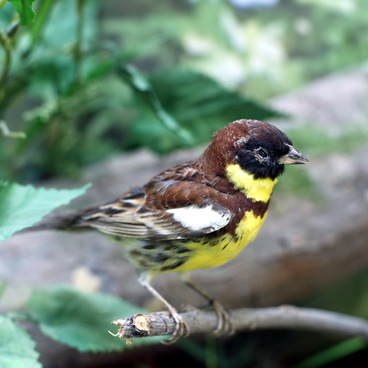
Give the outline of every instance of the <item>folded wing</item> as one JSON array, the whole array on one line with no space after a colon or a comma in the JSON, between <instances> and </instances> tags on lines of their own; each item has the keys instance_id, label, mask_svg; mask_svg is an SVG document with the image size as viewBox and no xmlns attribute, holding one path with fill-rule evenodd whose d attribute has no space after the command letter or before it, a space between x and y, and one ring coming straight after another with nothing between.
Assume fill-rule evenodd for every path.
<instances>
[{"instance_id":1,"label":"folded wing","mask_svg":"<svg viewBox=\"0 0 368 368\"><path fill-rule=\"evenodd\" d=\"M226 226L231 221L231 213L229 209L219 203L218 198L226 195L206 185L199 183L176 181L164 181L149 187L135 189L114 201L87 211L79 216L75 223L76 227L92 227L102 232L113 235L147 239L176 239L192 237L197 237L217 231Z\"/></svg>"}]
</instances>

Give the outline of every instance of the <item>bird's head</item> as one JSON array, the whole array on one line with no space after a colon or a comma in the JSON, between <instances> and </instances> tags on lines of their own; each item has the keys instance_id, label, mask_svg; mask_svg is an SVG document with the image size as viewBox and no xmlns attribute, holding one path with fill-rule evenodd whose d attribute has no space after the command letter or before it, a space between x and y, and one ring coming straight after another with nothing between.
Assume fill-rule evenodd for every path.
<instances>
[{"instance_id":1,"label":"bird's head","mask_svg":"<svg viewBox=\"0 0 368 368\"><path fill-rule=\"evenodd\" d=\"M308 162L308 159L294 148L291 141L286 135L273 125L263 122L255 120L238 120L227 125L223 128L216 132L209 146L203 156L203 160L210 165L213 171L217 171L217 175L223 175L228 164L238 164L242 170L253 175L255 179L262 178L267 178L274 179L283 173L285 164L304 164Z\"/></svg>"}]
</instances>

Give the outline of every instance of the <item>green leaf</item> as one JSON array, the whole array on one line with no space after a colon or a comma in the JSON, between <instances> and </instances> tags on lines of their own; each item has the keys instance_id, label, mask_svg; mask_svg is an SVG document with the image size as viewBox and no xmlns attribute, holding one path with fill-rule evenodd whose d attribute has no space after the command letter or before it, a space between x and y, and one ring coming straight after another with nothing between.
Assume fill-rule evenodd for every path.
<instances>
[{"instance_id":1,"label":"green leaf","mask_svg":"<svg viewBox=\"0 0 368 368\"><path fill-rule=\"evenodd\" d=\"M35 17L35 13L32 6L34 0L9 0L9 2L13 4L19 14L20 18L20 22L22 25L26 25L32 23Z\"/></svg>"},{"instance_id":2,"label":"green leaf","mask_svg":"<svg viewBox=\"0 0 368 368\"><path fill-rule=\"evenodd\" d=\"M59 342L75 348L81 351L101 352L110 351L121 351L124 347L125 343L118 338L110 335L108 331L116 328L111 325L111 321L137 313L144 313L141 308L132 305L118 298L106 294L98 293L85 293L68 286L55 286L50 288L37 290L32 295L29 302L29 309L32 317L38 324L43 333ZM152 343L160 341L156 338L135 339L134 345Z\"/></svg>"},{"instance_id":3,"label":"green leaf","mask_svg":"<svg viewBox=\"0 0 368 368\"><path fill-rule=\"evenodd\" d=\"M189 133L193 138L191 144L195 145L207 143L211 139L212 133L232 121L244 118L263 120L267 118L282 116L278 112L260 103L228 90L209 77L194 71L182 69L170 69L151 75L148 80L163 111L169 116L175 117L176 124L183 130ZM139 109L140 114L130 127L130 149L143 144L157 152L163 153L183 147L183 142L179 138L176 129L165 129L164 125L160 123L158 115L150 114L142 102ZM137 83L136 89L143 88L141 83Z\"/></svg>"},{"instance_id":4,"label":"green leaf","mask_svg":"<svg viewBox=\"0 0 368 368\"><path fill-rule=\"evenodd\" d=\"M281 114L263 104L249 98L240 95L223 87L219 83L207 76L193 70L179 69L171 69L154 74L149 78L158 95L164 107L181 121L188 127L195 131L200 123L201 125L203 118L208 123L215 121L208 126L216 125L216 129L220 128L230 122L241 118L262 120L267 118L280 116Z\"/></svg>"},{"instance_id":5,"label":"green leaf","mask_svg":"<svg viewBox=\"0 0 368 368\"><path fill-rule=\"evenodd\" d=\"M123 64L118 70L119 75L130 85L140 103L145 105L145 107L153 112L157 120L162 124L166 131L173 133L180 138L181 144L184 146L193 145L194 141L192 135L180 125L176 118L165 109L150 81L131 64Z\"/></svg>"},{"instance_id":6,"label":"green leaf","mask_svg":"<svg viewBox=\"0 0 368 368\"><path fill-rule=\"evenodd\" d=\"M9 318L0 315L0 367L13 368L41 368L41 365L38 361L39 354L35 350L35 343L26 332L24 329L19 326Z\"/></svg>"},{"instance_id":7,"label":"green leaf","mask_svg":"<svg viewBox=\"0 0 368 368\"><path fill-rule=\"evenodd\" d=\"M90 184L79 189L63 190L40 188L36 188L30 185L26 186L13 183L0 182L0 241L7 239L17 231L24 229L33 225L40 220L45 215L60 206L68 203L73 199L85 193Z\"/></svg>"}]
</instances>

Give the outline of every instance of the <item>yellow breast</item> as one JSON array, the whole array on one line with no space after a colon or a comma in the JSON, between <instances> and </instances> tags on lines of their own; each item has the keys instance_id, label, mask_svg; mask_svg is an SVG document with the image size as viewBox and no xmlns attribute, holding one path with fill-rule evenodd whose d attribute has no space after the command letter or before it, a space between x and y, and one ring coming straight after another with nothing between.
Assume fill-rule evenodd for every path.
<instances>
[{"instance_id":1,"label":"yellow breast","mask_svg":"<svg viewBox=\"0 0 368 368\"><path fill-rule=\"evenodd\" d=\"M227 262L238 255L241 250L249 243L254 240L257 234L266 218L267 212L263 217L255 216L252 211L247 211L235 230L236 236L229 234L225 234L217 239L208 241L205 237L201 242L190 242L184 245L189 249L194 250L193 255L180 267L174 271L183 272L193 270L199 268L211 268L219 266Z\"/></svg>"},{"instance_id":2,"label":"yellow breast","mask_svg":"<svg viewBox=\"0 0 368 368\"><path fill-rule=\"evenodd\" d=\"M204 238L199 242L189 242L186 246L190 249L194 250L193 254L187 262L177 269L177 271L187 271L199 268L209 268L216 267L225 263L237 256L242 249L248 244L255 239L267 216L267 212L262 216L255 216L251 210L245 212L243 217L236 228L235 235L229 234L225 234L218 238L209 241ZM253 175L245 171L237 164L232 164L227 166L227 176L230 182L234 183L234 187L246 195L246 196L254 201L269 202L275 184L277 183L277 179L263 178L255 179Z\"/></svg>"}]
</instances>

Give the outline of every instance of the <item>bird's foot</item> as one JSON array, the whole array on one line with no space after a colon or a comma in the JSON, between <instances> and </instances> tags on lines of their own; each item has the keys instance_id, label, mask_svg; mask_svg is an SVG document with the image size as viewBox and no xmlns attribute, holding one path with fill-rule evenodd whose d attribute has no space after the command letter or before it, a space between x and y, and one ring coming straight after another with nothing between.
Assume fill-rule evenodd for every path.
<instances>
[{"instance_id":1,"label":"bird's foot","mask_svg":"<svg viewBox=\"0 0 368 368\"><path fill-rule=\"evenodd\" d=\"M169 312L175 323L175 328L174 332L170 338L167 340L161 342L166 345L170 345L176 342L179 338L183 337L187 337L190 333L190 330L187 324L183 319L182 317L173 306L172 308L168 308Z\"/></svg>"},{"instance_id":2,"label":"bird's foot","mask_svg":"<svg viewBox=\"0 0 368 368\"><path fill-rule=\"evenodd\" d=\"M211 300L211 304L217 316L218 320L217 326L215 330L214 329L214 334L218 336L230 335L234 334L235 330L231 321L231 319L230 315L223 305L216 300Z\"/></svg>"}]
</instances>

